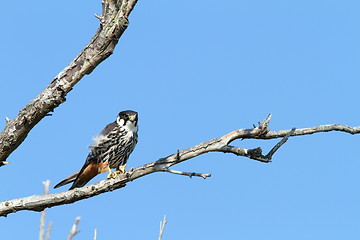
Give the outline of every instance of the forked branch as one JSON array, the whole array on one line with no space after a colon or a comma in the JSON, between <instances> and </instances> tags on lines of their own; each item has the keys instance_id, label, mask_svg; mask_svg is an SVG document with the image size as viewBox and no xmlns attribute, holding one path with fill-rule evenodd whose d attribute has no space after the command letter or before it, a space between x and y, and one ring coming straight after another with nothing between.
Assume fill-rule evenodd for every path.
<instances>
[{"instance_id":1,"label":"forked branch","mask_svg":"<svg viewBox=\"0 0 360 240\"><path fill-rule=\"evenodd\" d=\"M279 131L270 131L268 127L271 116L270 114L266 119L257 126L251 129L240 129L227 134L219 138L215 138L184 150L178 151L173 154L158 160L130 170L124 174L120 175L115 179L107 179L91 185L63 192L43 195L38 195L0 202L0 216L5 216L10 213L24 210L41 211L50 207L73 203L77 201L115 190L126 186L127 183L139 178L155 172L167 172L189 176L210 177L210 174L206 174L187 172L182 172L169 169L171 167L179 163L209 152L219 152L230 153L267 163L271 161L274 153L292 136L306 135L318 132L341 131L356 134L360 133L360 127L351 127L340 125L326 125L301 129L295 129ZM270 151L267 155L263 155L260 147L253 149L246 149L228 145L228 144L237 139L251 139L261 139L282 138Z\"/></svg>"},{"instance_id":2,"label":"forked branch","mask_svg":"<svg viewBox=\"0 0 360 240\"><path fill-rule=\"evenodd\" d=\"M71 240L74 236L80 232L80 229L78 229L78 224L81 218L80 217L79 215L78 217L76 217L75 221L68 235L67 240Z\"/></svg>"},{"instance_id":3,"label":"forked branch","mask_svg":"<svg viewBox=\"0 0 360 240\"><path fill-rule=\"evenodd\" d=\"M42 119L46 116L49 116L52 111L62 103L66 101L66 96L72 89L86 74L90 74L98 65L112 54L119 39L129 24L128 17L138 0L103 0L103 6L102 15L96 17L100 18L100 26L95 34L88 44L70 64L57 75L43 91L26 105L12 121L6 117L6 124L5 128L0 134L0 166L7 164L7 158L24 140L33 127Z\"/></svg>"}]
</instances>

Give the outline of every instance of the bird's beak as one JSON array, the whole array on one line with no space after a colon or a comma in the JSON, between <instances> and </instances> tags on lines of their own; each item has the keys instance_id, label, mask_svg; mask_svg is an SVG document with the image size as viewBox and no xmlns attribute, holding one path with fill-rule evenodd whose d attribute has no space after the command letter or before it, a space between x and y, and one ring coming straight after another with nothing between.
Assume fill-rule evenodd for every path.
<instances>
[{"instance_id":1,"label":"bird's beak","mask_svg":"<svg viewBox=\"0 0 360 240\"><path fill-rule=\"evenodd\" d=\"M131 115L130 117L129 115L129 120L132 121L136 120L135 119L135 115Z\"/></svg>"}]
</instances>

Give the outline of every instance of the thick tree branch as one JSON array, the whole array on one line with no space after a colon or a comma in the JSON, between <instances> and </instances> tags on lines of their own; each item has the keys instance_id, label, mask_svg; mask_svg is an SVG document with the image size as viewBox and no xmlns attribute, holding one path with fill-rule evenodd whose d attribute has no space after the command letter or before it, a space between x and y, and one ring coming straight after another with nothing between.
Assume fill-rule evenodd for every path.
<instances>
[{"instance_id":1,"label":"thick tree branch","mask_svg":"<svg viewBox=\"0 0 360 240\"><path fill-rule=\"evenodd\" d=\"M156 172L170 172L188 176L194 173L185 173L181 174L179 171L169 170L171 166L209 152L219 152L232 153L238 156L242 156L262 162L270 162L273 154L285 143L290 136L295 136L311 134L317 132L340 131L347 132L353 134L360 133L360 127L351 127L339 125L327 125L309 128L278 131L271 131L267 128L272 115L270 115L258 126L251 129L240 129L227 134L219 138L215 138L184 150L179 151L166 157L131 170L119 176L115 179L107 179L91 185L63 192L43 195L37 195L6 201L0 203L0 216L5 216L8 214L23 210L40 211L46 208L56 206L73 203L77 201L95 196L107 192L124 187L127 183L144 176ZM249 149L245 149L228 145L231 142L237 139L245 139L243 138L261 139L282 138L267 155L263 156L261 148ZM193 176L201 176L201 174L197 174Z\"/></svg>"},{"instance_id":2,"label":"thick tree branch","mask_svg":"<svg viewBox=\"0 0 360 240\"><path fill-rule=\"evenodd\" d=\"M5 128L0 134L0 166L5 166L7 157L21 144L35 125L62 103L66 101L66 96L72 89L82 78L85 74L90 74L98 65L112 54L119 39L128 26L128 17L138 0L102 0L103 4L102 15L97 17L100 18L100 26L90 42L68 66L59 73L43 91L25 106L13 120L6 118L6 124Z\"/></svg>"}]
</instances>

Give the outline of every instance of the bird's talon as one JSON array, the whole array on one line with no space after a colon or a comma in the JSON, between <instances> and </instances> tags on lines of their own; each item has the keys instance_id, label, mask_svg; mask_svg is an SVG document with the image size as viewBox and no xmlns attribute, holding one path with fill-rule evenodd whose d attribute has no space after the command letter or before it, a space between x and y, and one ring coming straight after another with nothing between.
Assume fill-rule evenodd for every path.
<instances>
[{"instance_id":1,"label":"bird's talon","mask_svg":"<svg viewBox=\"0 0 360 240\"><path fill-rule=\"evenodd\" d=\"M109 175L108 173L107 178L116 178L118 174L116 171L112 172L113 171L109 172Z\"/></svg>"}]
</instances>

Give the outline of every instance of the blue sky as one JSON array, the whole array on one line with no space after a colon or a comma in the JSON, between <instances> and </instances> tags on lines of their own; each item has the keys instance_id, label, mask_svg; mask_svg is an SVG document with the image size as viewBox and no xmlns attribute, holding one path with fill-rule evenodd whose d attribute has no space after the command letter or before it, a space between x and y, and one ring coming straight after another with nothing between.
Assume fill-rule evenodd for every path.
<instances>
[{"instance_id":1,"label":"blue sky","mask_svg":"<svg viewBox=\"0 0 360 240\"><path fill-rule=\"evenodd\" d=\"M358 1L305 0L299 1L264 0L252 1L235 0L219 1L140 0L130 16L130 25L121 39L113 55L87 76L68 94L66 102L56 109L52 117L45 118L31 132L23 144L9 157L10 165L0 168L0 201L43 193L42 181L49 179L53 185L82 166L93 137L123 109L138 110L140 119L139 142L128 163L128 167L136 167L239 128L249 128L272 112L271 130L279 130L335 123L360 126L358 106L360 49ZM178 170L212 173L212 177L206 180L162 173L152 174L128 184L126 188L66 206L55 207L47 211L47 221L53 221L52 240L65 239L76 217L81 216L81 232L75 239L91 239L94 228L98 228L98 239L157 239L160 221L166 213L168 220L163 239L326 239L359 239L360 212L359 167L358 149L360 137L342 133L323 133L308 136L292 138L275 154L272 164L265 164L227 154L213 153L201 156L173 167ZM1 70L0 118L14 118L20 109L41 91L78 53L89 41L99 25L94 13L101 13L101 1L21 2L4 1L1 5L2 36L0 40ZM5 239L37 239L40 214L35 212L20 212L0 219L1 236ZM246 148L262 147L267 152L277 141L245 140L233 142L238 146ZM93 182L103 180L107 175L100 175ZM0 127L4 128L5 120L0 122Z\"/></svg>"}]
</instances>

